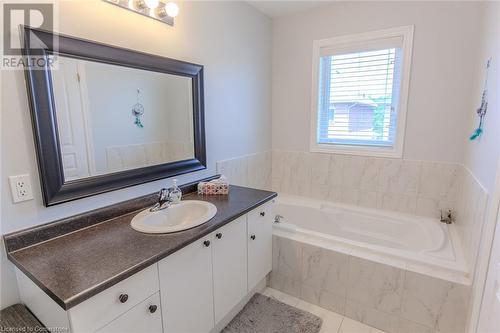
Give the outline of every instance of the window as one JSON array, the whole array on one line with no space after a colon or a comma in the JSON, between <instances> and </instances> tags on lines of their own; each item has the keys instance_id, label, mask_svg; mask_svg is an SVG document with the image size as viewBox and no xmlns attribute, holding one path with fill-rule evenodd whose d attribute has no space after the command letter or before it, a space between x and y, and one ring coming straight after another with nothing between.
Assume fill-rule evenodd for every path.
<instances>
[{"instance_id":1,"label":"window","mask_svg":"<svg viewBox=\"0 0 500 333\"><path fill-rule=\"evenodd\" d=\"M314 41L313 96L311 151L334 152L377 156L402 157L411 54L413 27L411 26L358 35Z\"/></svg>"}]
</instances>

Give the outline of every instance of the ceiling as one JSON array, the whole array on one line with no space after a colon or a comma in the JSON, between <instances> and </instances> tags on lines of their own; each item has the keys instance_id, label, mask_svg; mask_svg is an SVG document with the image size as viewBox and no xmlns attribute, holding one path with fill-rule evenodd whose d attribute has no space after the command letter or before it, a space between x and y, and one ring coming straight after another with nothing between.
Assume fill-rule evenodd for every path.
<instances>
[{"instance_id":1,"label":"ceiling","mask_svg":"<svg viewBox=\"0 0 500 333\"><path fill-rule=\"evenodd\" d=\"M316 8L324 7L328 6L332 4L333 0L313 1L280 0L276 1L276 0L271 1L261 0L248 0L247 2L254 7L266 15L272 18L295 14L301 12Z\"/></svg>"}]
</instances>

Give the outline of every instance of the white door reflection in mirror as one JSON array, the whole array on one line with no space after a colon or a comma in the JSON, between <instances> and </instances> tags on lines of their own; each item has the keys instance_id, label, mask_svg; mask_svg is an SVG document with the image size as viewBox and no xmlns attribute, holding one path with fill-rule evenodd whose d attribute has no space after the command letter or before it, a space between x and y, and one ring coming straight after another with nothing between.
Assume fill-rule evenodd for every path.
<instances>
[{"instance_id":1,"label":"white door reflection in mirror","mask_svg":"<svg viewBox=\"0 0 500 333\"><path fill-rule=\"evenodd\" d=\"M65 181L189 159L194 158L192 89L192 78L61 56L57 56L58 67L51 72L52 78L60 145Z\"/></svg>"},{"instance_id":2,"label":"white door reflection in mirror","mask_svg":"<svg viewBox=\"0 0 500 333\"><path fill-rule=\"evenodd\" d=\"M52 82L54 91L57 91L55 102L57 113L57 121L61 153L63 163L65 179L69 180L91 176L91 161L89 161L89 137L87 129L88 127L85 115L85 109L82 103L80 86L78 72L78 61L70 58L65 58L63 62L60 62L57 74L52 74Z\"/></svg>"}]
</instances>

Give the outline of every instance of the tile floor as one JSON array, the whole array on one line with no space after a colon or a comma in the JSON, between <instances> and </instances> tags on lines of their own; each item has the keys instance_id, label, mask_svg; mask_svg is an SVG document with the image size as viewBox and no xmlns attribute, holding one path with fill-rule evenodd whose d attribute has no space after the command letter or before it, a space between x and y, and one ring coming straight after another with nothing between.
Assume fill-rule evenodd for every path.
<instances>
[{"instance_id":1,"label":"tile floor","mask_svg":"<svg viewBox=\"0 0 500 333\"><path fill-rule=\"evenodd\" d=\"M323 319L323 324L320 333L385 333L385 332L356 321L334 312L322 308L276 290L268 287L264 289L263 294L269 297L272 297L284 303L309 312Z\"/></svg>"}]
</instances>

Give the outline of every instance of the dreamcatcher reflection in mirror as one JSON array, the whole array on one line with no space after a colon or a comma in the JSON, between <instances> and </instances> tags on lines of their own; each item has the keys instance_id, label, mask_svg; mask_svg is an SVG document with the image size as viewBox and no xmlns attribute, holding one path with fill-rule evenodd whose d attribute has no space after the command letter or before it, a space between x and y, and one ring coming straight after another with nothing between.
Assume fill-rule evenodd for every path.
<instances>
[{"instance_id":1,"label":"dreamcatcher reflection in mirror","mask_svg":"<svg viewBox=\"0 0 500 333\"><path fill-rule=\"evenodd\" d=\"M139 100L141 91L139 90L141 89L137 89L137 93L136 102L132 109L132 114L135 118L134 124L139 128L143 128L144 126L141 121L141 117L143 116L144 112L144 108L143 104L141 104Z\"/></svg>"}]
</instances>

